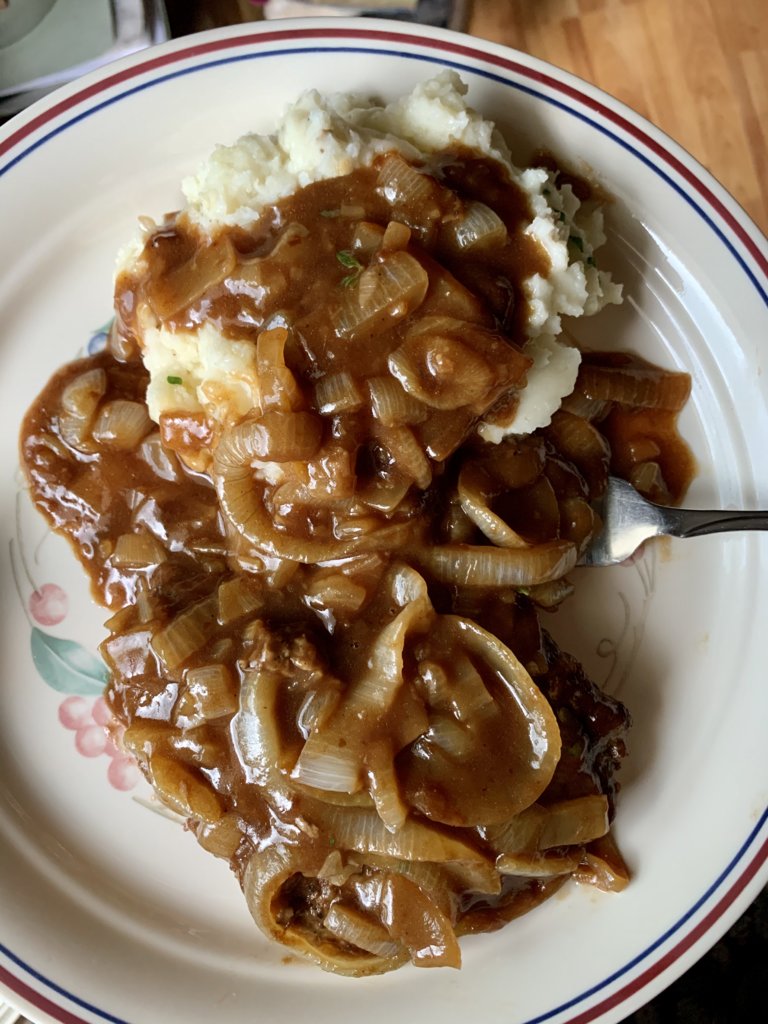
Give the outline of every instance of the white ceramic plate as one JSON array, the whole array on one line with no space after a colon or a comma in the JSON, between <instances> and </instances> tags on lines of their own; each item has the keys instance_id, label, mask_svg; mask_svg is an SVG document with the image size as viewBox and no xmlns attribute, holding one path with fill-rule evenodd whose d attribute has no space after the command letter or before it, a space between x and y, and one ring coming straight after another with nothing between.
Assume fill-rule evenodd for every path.
<instances>
[{"instance_id":1,"label":"white ceramic plate","mask_svg":"<svg viewBox=\"0 0 768 1024\"><path fill-rule=\"evenodd\" d=\"M164 1023L282 1021L385 1022L393 1019L558 1024L624 1018L695 961L743 910L768 878L765 649L767 537L754 535L707 538L658 548L632 568L582 571L579 596L551 624L595 675L629 704L635 720L615 829L635 879L619 897L570 886L542 908L495 934L465 940L462 972L405 970L385 977L350 982L291 961L257 934L232 876L153 805L131 766L102 750L98 693L103 673L93 656L103 615L89 604L85 583L65 544L47 531L20 489L15 438L25 409L55 367L89 345L109 316L112 260L140 213L159 215L179 203L178 182L215 145L250 129L269 130L284 104L304 88L367 90L390 98L446 65L461 71L475 106L497 120L518 152L545 145L573 162L586 161L617 199L610 212L611 258L628 300L575 332L589 343L630 349L693 374L693 400L681 423L700 463L690 504L768 508L767 295L766 243L729 196L677 146L620 104L565 73L487 42L392 22L314 20L211 33L165 45L75 83L7 125L0 135L0 325L0 594L0 820L2 828L0 887L0 977L9 997L35 1021Z\"/></svg>"}]
</instances>

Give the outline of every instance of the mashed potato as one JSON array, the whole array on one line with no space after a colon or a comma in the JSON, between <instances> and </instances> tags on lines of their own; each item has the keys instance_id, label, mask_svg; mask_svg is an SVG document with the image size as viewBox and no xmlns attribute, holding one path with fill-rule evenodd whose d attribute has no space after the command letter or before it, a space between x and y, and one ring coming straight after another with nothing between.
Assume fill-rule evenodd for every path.
<instances>
[{"instance_id":1,"label":"mashed potato","mask_svg":"<svg viewBox=\"0 0 768 1024\"><path fill-rule=\"evenodd\" d=\"M387 106L347 93L324 96L312 90L290 105L273 135L248 134L231 146L219 146L197 172L182 182L187 216L211 237L224 227L249 228L268 206L313 182L345 175L394 149L415 162L460 144L503 163L528 198L532 218L525 231L539 242L550 260L548 275L534 274L522 282L529 309L524 351L534 360L520 402L506 416L478 426L486 441L498 442L507 434L526 433L547 425L563 398L573 390L580 361L579 352L560 339L563 316L593 315L607 304L621 302L621 287L595 265L593 254L604 241L602 209L594 202L582 205L570 186L556 187L553 173L542 167L519 169L512 164L507 146L494 124L466 105L467 87L455 72L444 71ZM147 399L151 416L158 421L163 411L202 411L219 423L233 422L245 415L257 400L253 345L223 338L209 322L192 331L168 330L144 310L140 319L143 356L151 377ZM119 259L118 272L132 272L141 261L142 239L125 248Z\"/></svg>"}]
</instances>

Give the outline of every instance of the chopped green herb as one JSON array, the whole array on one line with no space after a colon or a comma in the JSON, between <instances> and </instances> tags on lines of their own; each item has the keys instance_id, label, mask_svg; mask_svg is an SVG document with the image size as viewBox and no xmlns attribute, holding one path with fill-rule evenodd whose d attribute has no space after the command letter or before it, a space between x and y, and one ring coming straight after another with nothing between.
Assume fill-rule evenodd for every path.
<instances>
[{"instance_id":1,"label":"chopped green herb","mask_svg":"<svg viewBox=\"0 0 768 1024\"><path fill-rule=\"evenodd\" d=\"M350 250L341 250L336 252L336 258L342 266L348 269L353 269L359 271L363 270L362 266L358 260Z\"/></svg>"},{"instance_id":2,"label":"chopped green herb","mask_svg":"<svg viewBox=\"0 0 768 1024\"><path fill-rule=\"evenodd\" d=\"M343 287L348 287L355 283L357 279L362 272L364 267L350 250L341 250L336 252L336 257L338 261L344 268L353 271L342 279L341 283Z\"/></svg>"},{"instance_id":3,"label":"chopped green herb","mask_svg":"<svg viewBox=\"0 0 768 1024\"><path fill-rule=\"evenodd\" d=\"M180 385L184 382L180 376L176 376L170 375L172 376L167 376L167 383L174 385Z\"/></svg>"},{"instance_id":4,"label":"chopped green herb","mask_svg":"<svg viewBox=\"0 0 768 1024\"><path fill-rule=\"evenodd\" d=\"M568 242L580 251L583 251L583 242L582 238L576 235L570 235Z\"/></svg>"}]
</instances>

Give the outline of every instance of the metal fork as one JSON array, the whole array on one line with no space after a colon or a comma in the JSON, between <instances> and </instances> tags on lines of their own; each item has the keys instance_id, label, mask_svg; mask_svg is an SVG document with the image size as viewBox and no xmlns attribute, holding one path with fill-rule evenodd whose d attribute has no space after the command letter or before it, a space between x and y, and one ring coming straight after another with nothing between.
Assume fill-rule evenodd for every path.
<instances>
[{"instance_id":1,"label":"metal fork","mask_svg":"<svg viewBox=\"0 0 768 1024\"><path fill-rule=\"evenodd\" d=\"M658 505L645 499L627 481L610 476L602 507L603 529L581 559L579 565L605 566L619 563L629 558L644 541L655 536L692 537L714 533L747 530L768 530L768 511L715 511L683 509Z\"/></svg>"}]
</instances>

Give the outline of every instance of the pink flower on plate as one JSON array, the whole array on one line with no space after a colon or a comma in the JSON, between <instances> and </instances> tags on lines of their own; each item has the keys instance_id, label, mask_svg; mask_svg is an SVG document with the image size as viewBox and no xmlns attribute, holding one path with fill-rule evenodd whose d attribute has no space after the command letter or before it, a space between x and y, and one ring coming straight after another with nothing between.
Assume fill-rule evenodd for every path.
<instances>
[{"instance_id":1,"label":"pink flower on plate","mask_svg":"<svg viewBox=\"0 0 768 1024\"><path fill-rule=\"evenodd\" d=\"M91 702L82 696L69 696L60 704L58 714L59 720L66 729L76 731L91 724L93 720L92 717Z\"/></svg>"},{"instance_id":2,"label":"pink flower on plate","mask_svg":"<svg viewBox=\"0 0 768 1024\"><path fill-rule=\"evenodd\" d=\"M75 738L75 746L79 753L86 757L97 757L101 755L106 751L107 743L107 735L105 729L101 726L95 724L91 724L77 730Z\"/></svg>"},{"instance_id":3,"label":"pink flower on plate","mask_svg":"<svg viewBox=\"0 0 768 1024\"><path fill-rule=\"evenodd\" d=\"M128 791L136 786L140 778L140 770L134 759L127 755L120 755L111 761L107 773L110 784L117 790Z\"/></svg>"},{"instance_id":4,"label":"pink flower on plate","mask_svg":"<svg viewBox=\"0 0 768 1024\"><path fill-rule=\"evenodd\" d=\"M46 583L33 591L29 598L28 605L31 616L39 625L50 626L59 624L66 616L68 609L68 597L61 587L53 583Z\"/></svg>"}]
</instances>

